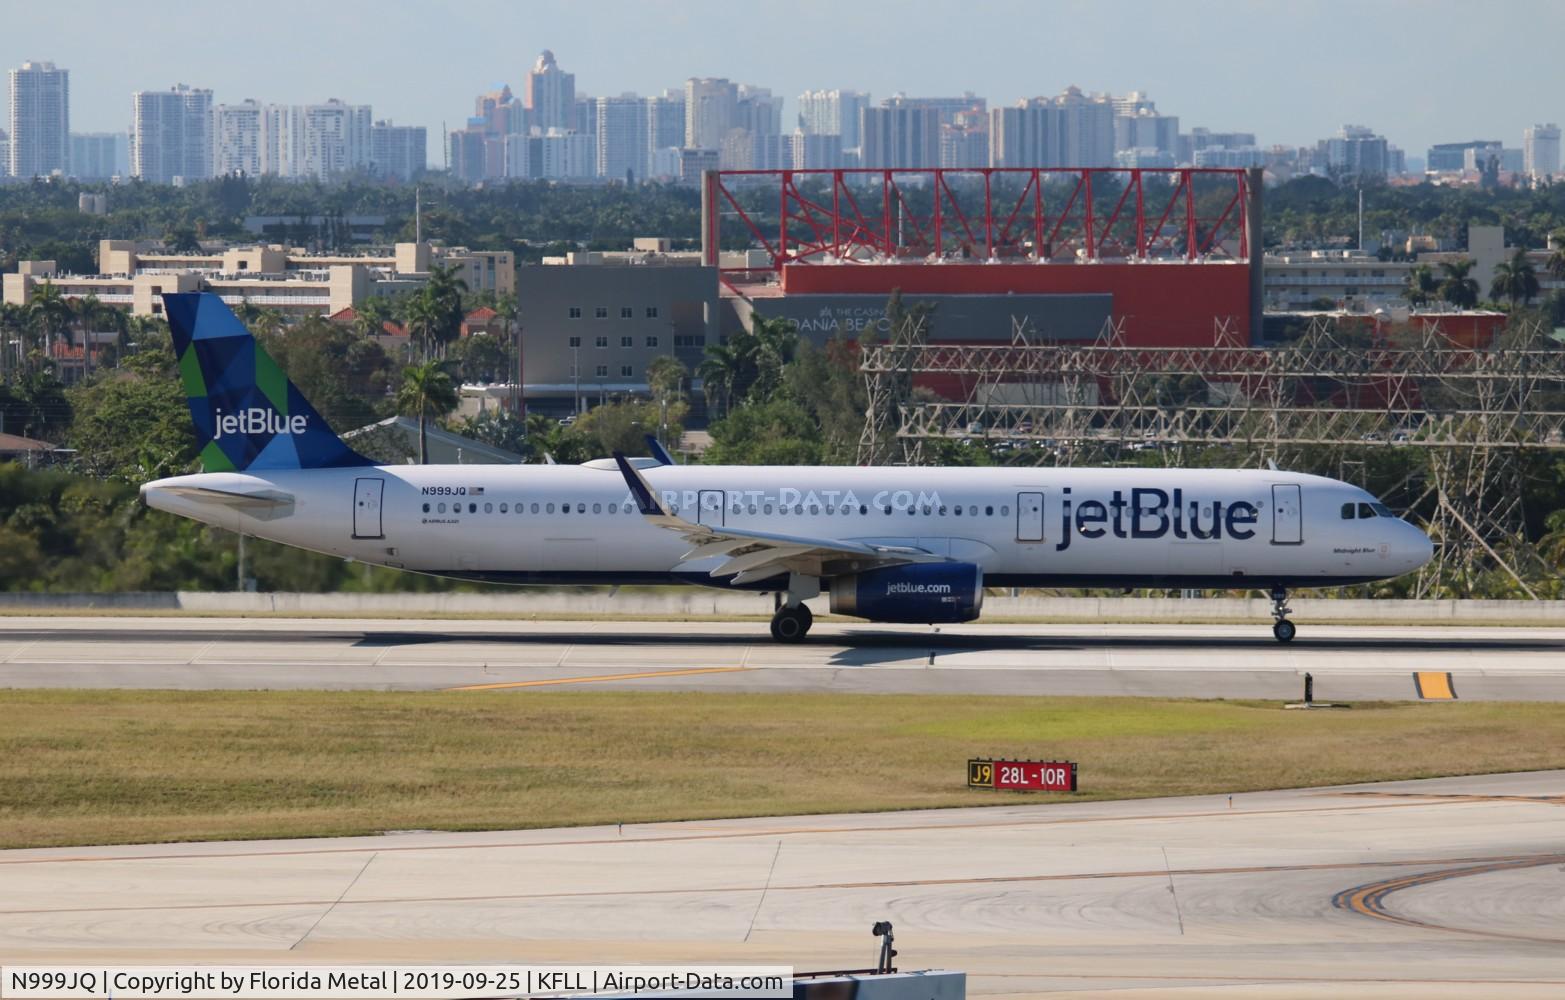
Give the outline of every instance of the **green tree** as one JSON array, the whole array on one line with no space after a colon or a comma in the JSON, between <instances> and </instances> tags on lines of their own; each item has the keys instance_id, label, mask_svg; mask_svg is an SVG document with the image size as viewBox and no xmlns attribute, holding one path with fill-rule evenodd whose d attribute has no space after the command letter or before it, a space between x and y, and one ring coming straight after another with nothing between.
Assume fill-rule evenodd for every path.
<instances>
[{"instance_id":1,"label":"green tree","mask_svg":"<svg viewBox=\"0 0 1565 1000\"><path fill-rule=\"evenodd\" d=\"M1525 248L1518 248L1510 260L1497 264L1490 290L1490 297L1496 299L1505 298L1514 312L1518 300L1527 305L1539 293L1540 286L1535 269L1528 259Z\"/></svg>"},{"instance_id":2,"label":"green tree","mask_svg":"<svg viewBox=\"0 0 1565 1000\"><path fill-rule=\"evenodd\" d=\"M709 405L725 416L731 411L737 386L747 370L748 360L735 344L720 344L705 347L704 358L696 370L696 375L703 380L703 390Z\"/></svg>"},{"instance_id":3,"label":"green tree","mask_svg":"<svg viewBox=\"0 0 1565 1000\"><path fill-rule=\"evenodd\" d=\"M174 370L153 356L139 356L118 371L103 370L98 377L68 391L75 416L67 440L77 453L76 466L89 475L137 484L190 469L197 456L197 442L183 388Z\"/></svg>"},{"instance_id":4,"label":"green tree","mask_svg":"<svg viewBox=\"0 0 1565 1000\"><path fill-rule=\"evenodd\" d=\"M1556 238L1555 247L1548 260L1546 267L1550 274L1558 280L1565 281L1565 234L1557 234Z\"/></svg>"},{"instance_id":5,"label":"green tree","mask_svg":"<svg viewBox=\"0 0 1565 1000\"><path fill-rule=\"evenodd\" d=\"M1470 309L1477 305L1480 293L1479 282L1469 274L1476 263L1471 258L1449 262L1441 262L1442 278L1439 288L1441 298L1447 303L1459 309Z\"/></svg>"},{"instance_id":6,"label":"green tree","mask_svg":"<svg viewBox=\"0 0 1565 1000\"><path fill-rule=\"evenodd\" d=\"M427 422L430 417L441 417L455 409L458 403L458 393L450 377L438 362L432 360L404 369L402 383L397 394L398 409L402 414L417 417L419 424L419 464L427 464Z\"/></svg>"},{"instance_id":7,"label":"green tree","mask_svg":"<svg viewBox=\"0 0 1565 1000\"><path fill-rule=\"evenodd\" d=\"M29 297L28 311L31 324L47 357L52 358L54 343L61 334L68 330L73 318L73 307L64 297L58 287L51 282L45 282L34 287Z\"/></svg>"},{"instance_id":8,"label":"green tree","mask_svg":"<svg viewBox=\"0 0 1565 1000\"><path fill-rule=\"evenodd\" d=\"M1409 271L1407 281L1401 295L1415 308L1426 305L1435 298L1438 292L1438 286L1431 268L1426 264L1419 264Z\"/></svg>"}]
</instances>

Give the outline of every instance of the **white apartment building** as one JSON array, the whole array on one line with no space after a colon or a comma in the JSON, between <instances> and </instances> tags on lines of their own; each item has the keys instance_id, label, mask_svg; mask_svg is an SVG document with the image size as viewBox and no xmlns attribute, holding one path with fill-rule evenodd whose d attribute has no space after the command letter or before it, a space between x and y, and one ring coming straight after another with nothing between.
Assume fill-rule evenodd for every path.
<instances>
[{"instance_id":1,"label":"white apartment building","mask_svg":"<svg viewBox=\"0 0 1565 1000\"><path fill-rule=\"evenodd\" d=\"M1558 125L1551 123L1534 125L1524 130L1523 159L1523 170L1534 179L1543 179L1559 175L1561 171L1561 132Z\"/></svg>"},{"instance_id":2,"label":"white apartment building","mask_svg":"<svg viewBox=\"0 0 1565 1000\"><path fill-rule=\"evenodd\" d=\"M870 93L841 89L807 91L799 95L798 127L805 135L834 135L839 137L841 149L856 149L861 143L860 131L862 111L870 106Z\"/></svg>"},{"instance_id":3,"label":"white apartment building","mask_svg":"<svg viewBox=\"0 0 1565 1000\"><path fill-rule=\"evenodd\" d=\"M169 184L179 179L196 180L212 176L212 91L178 84L167 91L138 91L133 94L131 145L131 174L147 182Z\"/></svg>"},{"instance_id":4,"label":"white apartment building","mask_svg":"<svg viewBox=\"0 0 1565 1000\"><path fill-rule=\"evenodd\" d=\"M298 175L315 179L326 179L348 172L368 169L370 159L372 114L370 105L349 105L335 98L323 104L304 105L300 110L303 124L303 139Z\"/></svg>"},{"instance_id":5,"label":"white apartment building","mask_svg":"<svg viewBox=\"0 0 1565 1000\"><path fill-rule=\"evenodd\" d=\"M699 149L719 149L726 135L735 125L738 98L737 87L725 78L689 78L685 85L685 124L684 147Z\"/></svg>"},{"instance_id":6,"label":"white apartment building","mask_svg":"<svg viewBox=\"0 0 1565 1000\"><path fill-rule=\"evenodd\" d=\"M652 168L652 159L659 151L678 148L683 145L685 128L685 107L683 91L667 90L662 95L645 98L646 129L648 144L648 168L654 177L658 175Z\"/></svg>"},{"instance_id":7,"label":"white apartment building","mask_svg":"<svg viewBox=\"0 0 1565 1000\"><path fill-rule=\"evenodd\" d=\"M9 71L9 174L14 177L26 178L69 172L69 71L57 68L52 62L26 61L20 68Z\"/></svg>"},{"instance_id":8,"label":"white apartment building","mask_svg":"<svg viewBox=\"0 0 1565 1000\"><path fill-rule=\"evenodd\" d=\"M643 180L647 175L651 144L647 133L648 118L645 100L638 95L627 93L617 97L601 97L597 99L596 128L596 174L608 180Z\"/></svg>"},{"instance_id":9,"label":"white apartment building","mask_svg":"<svg viewBox=\"0 0 1565 1000\"><path fill-rule=\"evenodd\" d=\"M542 136L537 138L538 145L532 150L536 158L535 175L547 179L576 180L589 179L597 176L597 159L595 153L595 137L581 134L571 130L551 129Z\"/></svg>"},{"instance_id":10,"label":"white apartment building","mask_svg":"<svg viewBox=\"0 0 1565 1000\"><path fill-rule=\"evenodd\" d=\"M213 175L218 177L234 175L257 176L264 172L263 141L263 107L252 98L237 104L216 105L213 109L213 130L214 150Z\"/></svg>"}]
</instances>

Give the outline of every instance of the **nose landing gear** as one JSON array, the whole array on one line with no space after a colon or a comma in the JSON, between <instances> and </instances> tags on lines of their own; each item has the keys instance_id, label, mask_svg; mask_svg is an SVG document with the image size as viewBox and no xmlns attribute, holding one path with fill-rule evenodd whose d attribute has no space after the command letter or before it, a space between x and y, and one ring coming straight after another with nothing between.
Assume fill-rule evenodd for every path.
<instances>
[{"instance_id":1,"label":"nose landing gear","mask_svg":"<svg viewBox=\"0 0 1565 1000\"><path fill-rule=\"evenodd\" d=\"M1286 617L1292 612L1287 603L1287 589L1280 586L1272 588L1270 594L1273 606L1272 612L1275 622L1272 630L1276 640L1282 643L1287 643L1293 640L1296 634L1296 626Z\"/></svg>"}]
</instances>

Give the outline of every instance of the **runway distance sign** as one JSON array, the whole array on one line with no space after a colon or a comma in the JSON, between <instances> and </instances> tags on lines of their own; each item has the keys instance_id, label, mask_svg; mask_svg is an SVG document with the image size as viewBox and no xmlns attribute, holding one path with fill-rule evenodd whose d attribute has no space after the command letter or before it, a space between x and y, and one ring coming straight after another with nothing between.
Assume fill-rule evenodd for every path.
<instances>
[{"instance_id":1,"label":"runway distance sign","mask_svg":"<svg viewBox=\"0 0 1565 1000\"><path fill-rule=\"evenodd\" d=\"M978 759L969 759L968 764L968 787L1002 790L1054 791L1076 791L1078 764L1071 762L1060 762Z\"/></svg>"}]
</instances>

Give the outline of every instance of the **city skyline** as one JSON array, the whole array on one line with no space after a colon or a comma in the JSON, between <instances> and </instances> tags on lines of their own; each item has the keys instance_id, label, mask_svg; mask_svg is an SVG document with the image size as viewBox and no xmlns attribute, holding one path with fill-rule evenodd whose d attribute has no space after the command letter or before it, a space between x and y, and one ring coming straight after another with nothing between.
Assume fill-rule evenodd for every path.
<instances>
[{"instance_id":1,"label":"city skyline","mask_svg":"<svg viewBox=\"0 0 1565 1000\"><path fill-rule=\"evenodd\" d=\"M56 14L28 7L7 12L0 63L46 60L71 71L71 127L74 132L119 132L129 127L132 92L166 88L176 79L214 93L214 103L320 104L330 97L374 106L376 117L429 128L431 163L441 163L440 128L462 128L474 94L508 84L518 92L540 50L551 49L576 78L577 93L600 97L628 92L654 96L692 77L727 77L769 89L784 99L782 121L790 132L803 91L840 88L870 92L877 103L897 91L920 97L974 92L995 108L1077 86L1086 91L1147 93L1183 126L1255 132L1261 145L1307 145L1351 122L1366 124L1415 156L1434 143L1489 137L1520 147L1525 127L1565 117L1565 68L1549 49L1565 23L1565 7L1533 0L1517 0L1502 19L1479 19L1456 3L1302 4L1284 9L1268 4L992 4L979 17L953 18L947 5L900 4L893 20L881 9L843 9L805 0L788 16L699 2L675 6L586 3L563 10L479 2L437 14L411 3L341 5L325 9L285 3L265 22L221 16L158 26L159 42L180 58L137 65L122 58L122 42L146 26L131 10L106 9L67 32ZM275 67L281 49L309 71L256 76ZM1381 82L1402 79L1418 89L1419 101ZM950 59L965 43L984 58ZM306 17L317 30L301 33L290 14ZM236 30L252 44L217 44ZM766 44L731 44L735 38L766 38ZM1366 46L1342 45L1346 30ZM602 30L608 8L616 31ZM344 53L342 38L359 39Z\"/></svg>"}]
</instances>

